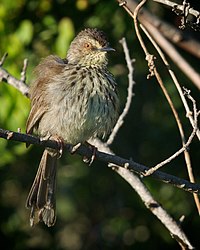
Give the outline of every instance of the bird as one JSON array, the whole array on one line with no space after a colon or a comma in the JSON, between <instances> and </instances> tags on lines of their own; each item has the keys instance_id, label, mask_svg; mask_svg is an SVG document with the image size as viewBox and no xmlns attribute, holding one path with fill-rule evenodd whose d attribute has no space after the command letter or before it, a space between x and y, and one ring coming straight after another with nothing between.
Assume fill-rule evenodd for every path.
<instances>
[{"instance_id":1,"label":"bird","mask_svg":"<svg viewBox=\"0 0 200 250\"><path fill-rule=\"evenodd\" d=\"M119 113L119 98L117 92L117 84L115 79L108 69L108 63L107 52L116 51L110 45L104 32L95 28L86 28L80 31L71 43L68 50L66 57L63 59L55 55L50 55L43 59L34 70L34 75L35 79L30 86L29 96L31 101L31 107L26 126L26 134L36 134L43 138L56 139L74 145L85 143L92 138L106 138L116 123ZM45 148L38 169L37 173L27 198L26 203L26 207L30 209L30 225L33 226L40 222L44 222L49 227L53 226L56 221L56 186L57 160L59 156L58 150Z\"/></svg>"}]
</instances>

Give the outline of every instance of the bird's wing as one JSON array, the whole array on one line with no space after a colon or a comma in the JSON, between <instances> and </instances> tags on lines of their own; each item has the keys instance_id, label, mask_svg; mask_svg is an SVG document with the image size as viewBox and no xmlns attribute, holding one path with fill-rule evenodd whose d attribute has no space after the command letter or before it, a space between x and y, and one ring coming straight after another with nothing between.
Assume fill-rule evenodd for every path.
<instances>
[{"instance_id":1,"label":"bird's wing","mask_svg":"<svg viewBox=\"0 0 200 250\"><path fill-rule=\"evenodd\" d=\"M62 70L66 67L68 63L66 59L62 59L56 56L51 55L46 58L42 60L40 64L35 68L34 73L34 74L36 78L34 82L32 84L30 88L31 110L29 116L27 120L26 128L26 132L29 134L33 134L34 128L37 132L38 125L40 120L44 114L49 108L49 103L46 97L46 89L48 84L51 79L52 82L53 77L62 72Z\"/></svg>"},{"instance_id":2,"label":"bird's wing","mask_svg":"<svg viewBox=\"0 0 200 250\"><path fill-rule=\"evenodd\" d=\"M31 134L33 133L34 127L37 131L38 125L38 124L41 118L47 109L45 106L41 106L38 104L34 104L36 105L33 105L29 114L29 116L27 120L26 127L26 133Z\"/></svg>"}]
</instances>

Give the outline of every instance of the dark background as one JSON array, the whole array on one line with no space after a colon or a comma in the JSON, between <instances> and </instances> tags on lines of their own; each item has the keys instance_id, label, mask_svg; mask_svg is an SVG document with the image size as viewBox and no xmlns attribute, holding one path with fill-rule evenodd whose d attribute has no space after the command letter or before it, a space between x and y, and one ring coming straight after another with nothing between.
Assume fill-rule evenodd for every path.
<instances>
[{"instance_id":1,"label":"dark background","mask_svg":"<svg viewBox=\"0 0 200 250\"><path fill-rule=\"evenodd\" d=\"M0 139L0 229L1 245L6 249L103 249L180 249L161 223L147 210L139 198L126 182L117 175L102 162L96 162L90 167L84 164L79 156L65 154L59 162L57 188L57 221L55 227L49 228L41 224L31 229L29 225L29 211L25 207L25 201L39 163L42 152L42 148L35 146L26 149L24 144ZM117 79L122 111L126 100L127 90L127 69L122 48L118 41L125 36L130 50L131 57L136 59L134 78L135 82L132 106L126 119L112 146L112 150L118 155L138 162L148 166L152 166L167 158L181 147L180 137L175 120L162 92L154 78L147 80L148 69L143 52L136 38L132 20L124 10L118 6L117 1L95 0L26 0L1 0L0 7L0 57L6 52L10 53L3 67L15 76L19 78L24 58L28 58L27 83L31 82L33 68L39 63L40 59L50 54L56 54L64 58L69 45L74 36L85 27L96 27L105 31L109 38L110 44L117 50L109 56L109 68ZM145 179L145 183L154 196L177 221L183 215L187 216L181 226L196 247L200 245L199 234L200 225L198 213L191 194L149 178ZM0 84L0 127L16 131L19 127L25 132L25 125L30 107L29 100L16 90L5 83ZM176 90L163 65L160 65L162 76L181 118L187 137L191 132L191 126L185 115L185 111ZM147 7L150 11L164 20L178 26L178 18L168 8L149 1ZM161 170L186 179L188 178L183 155L166 166ZM195 176L199 181L200 151L196 137L190 147L190 152ZM181 84L191 90L192 96L199 100L199 91L172 62L172 67L176 73ZM178 48L181 54L190 62L193 67L199 70L199 60ZM199 39L199 33L186 28L185 32Z\"/></svg>"}]
</instances>

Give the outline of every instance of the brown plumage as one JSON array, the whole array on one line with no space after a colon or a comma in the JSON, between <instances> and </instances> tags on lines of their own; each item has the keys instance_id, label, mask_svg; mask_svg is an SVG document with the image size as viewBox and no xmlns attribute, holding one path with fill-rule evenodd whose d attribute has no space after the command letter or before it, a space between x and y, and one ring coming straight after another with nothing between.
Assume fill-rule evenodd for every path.
<instances>
[{"instance_id":1,"label":"brown plumage","mask_svg":"<svg viewBox=\"0 0 200 250\"><path fill-rule=\"evenodd\" d=\"M56 56L49 56L42 61L35 69L35 74L36 78L30 88L31 110L27 122L27 133L36 133L44 137L62 138L65 142L73 144L82 143L94 137L105 137L111 130L115 123L118 116L118 109L119 103L116 91L116 84L115 80L108 70L106 53L113 50L109 44L103 32L96 29L85 29L78 34L72 42L68 51L66 59L61 59ZM30 221L32 226L42 220L48 226L53 226L56 218L55 205L55 191L56 169L57 151L50 149L45 149L33 184L27 200L26 206L31 209Z\"/></svg>"}]
</instances>

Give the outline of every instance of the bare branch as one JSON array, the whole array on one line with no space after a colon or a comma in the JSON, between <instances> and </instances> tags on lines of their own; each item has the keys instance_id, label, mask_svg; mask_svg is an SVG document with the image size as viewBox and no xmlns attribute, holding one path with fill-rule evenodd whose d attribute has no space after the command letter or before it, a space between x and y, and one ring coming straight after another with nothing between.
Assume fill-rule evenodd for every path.
<instances>
[{"instance_id":1,"label":"bare branch","mask_svg":"<svg viewBox=\"0 0 200 250\"><path fill-rule=\"evenodd\" d=\"M19 133L7 130L0 129L0 138L2 138L26 143L38 145L55 149L59 149L59 146L57 142L52 140L44 140L41 138L31 135ZM102 161L108 163L112 163L118 166L124 167L127 163L129 164L128 169L137 173L143 177L145 173L149 168L143 165L130 160L125 159L120 157L109 154L104 153L97 150L96 155L95 155L97 160ZM200 185L191 183L188 181L160 171L157 171L150 176L165 183L171 184L178 188L182 189L189 192L200 193ZM89 158L93 155L93 151L88 147L82 144L76 151L79 155L85 156ZM73 147L71 144L65 144L64 148L70 152Z\"/></svg>"},{"instance_id":2,"label":"bare branch","mask_svg":"<svg viewBox=\"0 0 200 250\"><path fill-rule=\"evenodd\" d=\"M143 25L140 25L143 30L160 55L166 67L176 86L178 90L185 107L186 106L188 110L190 108L189 107L185 98L185 96L175 75L173 71L171 70L169 65L164 55L159 47L144 27ZM186 141L182 125L177 112L175 109L170 97L169 96L164 86L162 84L161 87L165 95L174 114L179 130L181 137L183 148L185 148L186 147L185 142ZM185 160L188 172L189 178L191 182L195 183L195 179L193 173L190 157L188 150L186 149L184 152ZM189 93L185 91L186 95L187 93L188 98L192 100L193 104L193 107L194 117L193 119L192 112L188 112L186 113L190 114L190 119L193 121L192 124L196 123L196 129L197 127L196 133L198 137L199 135L199 131L197 125L197 120L198 114L197 110L196 103L193 98L190 97ZM198 195L194 194L193 194L197 209L199 214L200 214L200 203ZM189 118L188 114L186 116Z\"/></svg>"},{"instance_id":3,"label":"bare branch","mask_svg":"<svg viewBox=\"0 0 200 250\"><path fill-rule=\"evenodd\" d=\"M161 20L157 17L153 15L144 8L138 13L138 19L146 28L146 23L147 23L155 28L159 34L160 33L168 39L170 40L177 45L186 50L194 55L199 58L200 56L200 43L192 38L187 36L181 31L168 24ZM120 4L120 2L123 2L123 5L121 5L128 13L133 19L133 12L136 8L137 4L135 0L128 0L124 1L117 0ZM200 77L198 73L192 68L192 72L186 76L190 77L191 73L193 72L195 73L191 76L194 84L200 89ZM174 53L170 53L171 56L170 56L172 60L176 63L179 61L176 57L172 57ZM168 48L166 52L166 53L171 52L169 48ZM186 75L187 71L187 70L183 71Z\"/></svg>"},{"instance_id":4,"label":"bare branch","mask_svg":"<svg viewBox=\"0 0 200 250\"><path fill-rule=\"evenodd\" d=\"M149 191L144 185L139 178L139 177L134 174L130 175L130 173L127 169L123 168L118 168L118 166L115 170L118 174L122 176L132 187L138 194L144 203L147 208L156 216L169 231L172 237L176 239L179 244L182 248L183 249L194 249L187 237L183 231L174 219L168 214L166 210L164 210L162 206L155 200Z\"/></svg>"},{"instance_id":5,"label":"bare branch","mask_svg":"<svg viewBox=\"0 0 200 250\"><path fill-rule=\"evenodd\" d=\"M24 62L24 66L22 70L21 76L24 76L20 79L22 80L19 80L11 75L11 74L4 69L2 68L3 62L4 62L7 55L5 54L1 60L0 65L0 82L2 81L6 82L10 85L11 85L20 91L23 95L28 96L29 88L25 82L25 78L27 63L27 61Z\"/></svg>"},{"instance_id":6,"label":"bare branch","mask_svg":"<svg viewBox=\"0 0 200 250\"><path fill-rule=\"evenodd\" d=\"M192 82L200 89L200 77L199 73L194 70L189 64L177 51L170 42L169 42L161 35L157 29L153 27L154 26L145 21L143 24L148 30L151 34L154 39L161 47L165 52L177 65Z\"/></svg>"},{"instance_id":7,"label":"bare branch","mask_svg":"<svg viewBox=\"0 0 200 250\"><path fill-rule=\"evenodd\" d=\"M108 144L106 145L111 145L117 133L122 125L123 125L126 114L127 115L130 108L133 94L133 87L135 83L133 80L133 73L134 69L132 64L133 62L133 61L130 57L129 51L127 46L126 39L124 38L122 38L120 42L122 45L124 52L127 65L129 71L128 78L129 85L128 86L128 91L127 100L124 109L122 113L119 117L117 122L109 138L106 143Z\"/></svg>"},{"instance_id":8,"label":"bare branch","mask_svg":"<svg viewBox=\"0 0 200 250\"><path fill-rule=\"evenodd\" d=\"M178 81L175 75L172 70L171 70L167 61L164 55L158 47L153 41L150 36L149 37L146 31L146 34L149 38L154 46L157 50L168 70L173 80L178 91L186 111L186 115L189 119L192 126L194 129L194 120L192 116L192 112L190 109L182 90ZM149 31L151 35L154 39L166 52L171 49L171 45L169 43L157 30L157 29L145 22L145 26L148 31ZM200 140L200 132L197 128L197 133L196 133L199 140ZM199 80L199 88L200 86L200 78ZM144 32L145 32L145 28L143 27ZM174 50L173 52L175 53ZM178 58L177 59L178 61Z\"/></svg>"},{"instance_id":9,"label":"bare branch","mask_svg":"<svg viewBox=\"0 0 200 250\"><path fill-rule=\"evenodd\" d=\"M163 36L176 45L198 58L200 58L200 45L199 41L194 39L192 36L187 33L186 33L172 25L160 19L156 16L151 14L151 13L146 10L142 9L142 13L140 14L138 18L142 24L144 20L145 21L153 25Z\"/></svg>"},{"instance_id":10,"label":"bare branch","mask_svg":"<svg viewBox=\"0 0 200 250\"><path fill-rule=\"evenodd\" d=\"M193 28L195 30L200 30L199 21L200 23L200 15L199 11L193 9L190 5L191 4L185 1L187 0L183 0L183 4L181 5L168 0L155 0L153 1L158 2L166 5L172 7L172 11L174 11L177 15L181 15L183 17L182 20L182 26L181 24L180 28L183 29L187 26L189 26ZM196 18L196 22L190 22L187 18L189 14L195 16Z\"/></svg>"},{"instance_id":11,"label":"bare branch","mask_svg":"<svg viewBox=\"0 0 200 250\"><path fill-rule=\"evenodd\" d=\"M183 11L184 7L183 5L180 5L171 1L167 0L153 0L156 2L167 5L173 8L176 6L177 9L181 11ZM188 11L189 11L189 14L194 15L197 19L199 15L199 12L195 10L191 7Z\"/></svg>"},{"instance_id":12,"label":"bare branch","mask_svg":"<svg viewBox=\"0 0 200 250\"><path fill-rule=\"evenodd\" d=\"M21 79L20 80L25 83L26 79L26 72L28 64L28 59L24 59L24 63L23 68L21 72Z\"/></svg>"},{"instance_id":13,"label":"bare branch","mask_svg":"<svg viewBox=\"0 0 200 250\"><path fill-rule=\"evenodd\" d=\"M171 156L165 160L153 167L148 170L145 174L145 176L151 175L152 173L156 171L163 166L170 162L177 157L186 150L187 150L193 139L196 133L197 127L197 125L193 130L188 140L183 147Z\"/></svg>"},{"instance_id":14,"label":"bare branch","mask_svg":"<svg viewBox=\"0 0 200 250\"><path fill-rule=\"evenodd\" d=\"M144 0L138 6L135 10L134 15L130 8L127 4L127 1L122 5L124 8L134 20L136 32L138 38L146 56L146 59L149 59L152 55L149 54L141 36L139 30L137 21L137 17L139 9L146 1ZM186 113L194 129L194 122L191 115L189 114L193 113L190 110L186 100L183 94L180 86L175 76L171 75L175 83L181 97L183 103L186 110ZM156 28L155 28L147 22L143 20L143 25L146 27L148 24L148 32L150 28L154 30L150 33L156 41L161 45L161 42L159 42L161 39L161 35L157 30ZM171 54L173 60L175 60L174 55L175 53L176 55L176 50L173 50L173 53L171 53L171 48L173 48L171 44L165 39L162 35L162 39L164 39L162 43L162 47L165 48L167 44L167 49L165 49L165 50L167 54L170 50L170 56ZM193 75L193 79L195 84L200 88L200 78L199 74L193 71L193 68L191 72L190 70L190 74ZM151 65L150 69L152 74L154 66L155 65ZM200 140L200 132L198 129L197 134L197 135ZM180 57L176 57L176 61L179 61ZM154 62L151 60L147 60L152 62ZM160 37L159 38L159 39L156 38Z\"/></svg>"},{"instance_id":15,"label":"bare branch","mask_svg":"<svg viewBox=\"0 0 200 250\"><path fill-rule=\"evenodd\" d=\"M134 20L135 28L138 39L145 53L149 68L150 74L148 77L155 75L166 97L173 112L178 125L181 136L183 146L181 150L177 152L178 154L174 154L170 160L174 159L176 157L181 153L184 152L185 159L188 170L189 176L191 181L194 182L194 176L193 176L191 164L189 152L186 150L185 143L185 138L183 129L178 114L175 109L170 97L165 87L159 74L158 73L154 63L154 56L149 53L144 43L139 31L138 24L137 20L140 8L147 1L143 0L138 6L134 6L135 10L133 14L129 6L131 6L126 3L123 4L124 9L131 15ZM191 123L193 128L193 132L187 143L191 143L190 139L192 139L195 134L200 138L200 134L198 128L194 124L194 119L192 115L193 114L190 110L181 88L174 74L171 70L167 61L158 46L149 35L145 32L148 36L151 41L159 53L169 72L172 78L173 79L178 90L186 110L186 116L189 117ZM145 30L144 26L148 27L151 26L154 31L152 35L158 40L160 35L159 31L149 22L144 19L143 17L142 21L143 25L140 26ZM195 201L199 214L200 212L200 205L198 196L195 193L194 196ZM199 79L195 83L200 84ZM166 164L167 160L162 163ZM169 47L166 51L167 52L169 51ZM147 171L150 173L152 170ZM143 9L141 13L144 13ZM158 163L157 167L160 165Z\"/></svg>"},{"instance_id":16,"label":"bare branch","mask_svg":"<svg viewBox=\"0 0 200 250\"><path fill-rule=\"evenodd\" d=\"M8 53L5 53L1 59L0 62L0 68L2 66L5 61L6 57L7 59Z\"/></svg>"},{"instance_id":17,"label":"bare branch","mask_svg":"<svg viewBox=\"0 0 200 250\"><path fill-rule=\"evenodd\" d=\"M137 168L136 173L140 167L145 168L146 167L119 157L114 155L97 151L96 154L96 158L103 161L108 163L108 162L112 163L111 167L115 166L113 169L127 181L135 190L139 195L144 202L147 208L149 208L161 221L180 244L186 245L189 249L193 249L185 234L177 224L158 203L154 199L141 181L133 172L135 167ZM14 140L24 142L41 145L45 147L50 147L56 149L60 148L57 141L45 140L40 140L40 138L30 135L23 134L10 131L7 131L0 129L0 137L10 140ZM172 179L176 179L180 183L178 186L185 189L187 185L188 191L195 188L193 187L195 186L196 191L200 193L200 185L190 183L186 181L176 177L165 174L161 172L157 171L156 174L160 173L161 175L169 177ZM90 148L86 147L85 145L81 145L75 152L83 156L91 157L92 153ZM65 143L65 148L71 152L74 146ZM105 146L103 151L108 151L109 149L105 150ZM119 167L119 166L124 167L124 169Z\"/></svg>"},{"instance_id":18,"label":"bare branch","mask_svg":"<svg viewBox=\"0 0 200 250\"><path fill-rule=\"evenodd\" d=\"M120 167L112 163L111 162L108 166L123 178L125 179L125 181L129 183L139 196L145 205L162 223L169 231L172 237L176 239L179 244L184 248L182 249L194 249L187 237L183 231L177 223L167 212L160 204L156 201L140 178L134 173L129 171L129 163L125 163L123 168ZM93 142L95 146L99 148L104 152L105 152L109 154L113 154L113 152L103 143L100 140L96 139Z\"/></svg>"}]
</instances>

